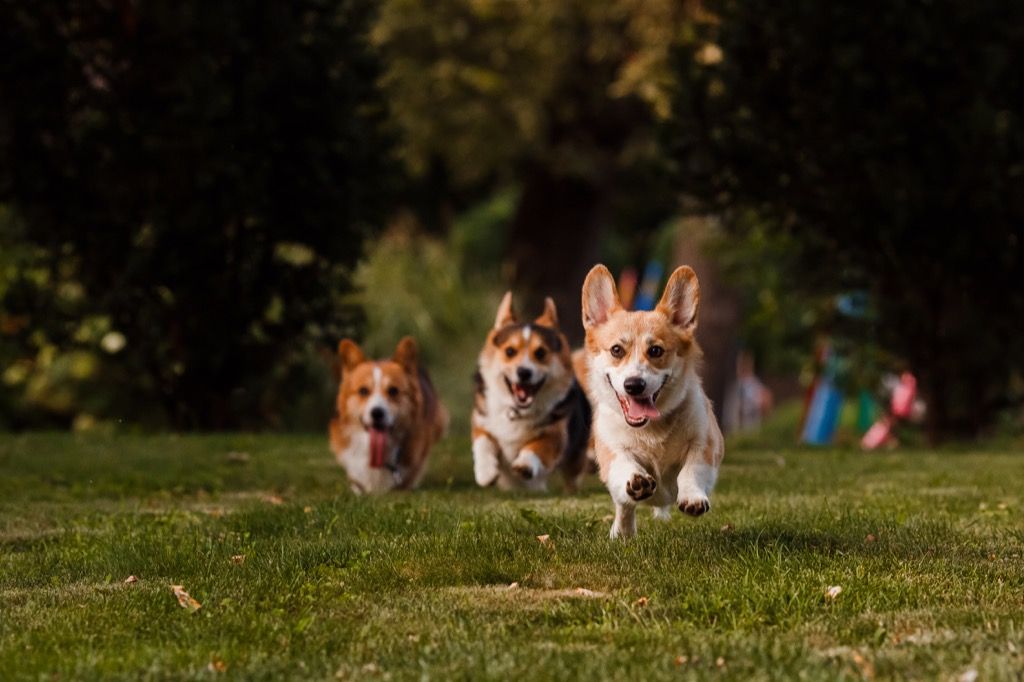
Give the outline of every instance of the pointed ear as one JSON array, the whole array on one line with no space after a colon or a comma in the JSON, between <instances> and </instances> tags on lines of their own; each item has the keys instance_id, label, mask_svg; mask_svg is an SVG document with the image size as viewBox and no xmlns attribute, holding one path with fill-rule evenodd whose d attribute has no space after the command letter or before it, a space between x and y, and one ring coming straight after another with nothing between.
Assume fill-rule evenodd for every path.
<instances>
[{"instance_id":1,"label":"pointed ear","mask_svg":"<svg viewBox=\"0 0 1024 682\"><path fill-rule=\"evenodd\" d=\"M699 299L699 286L697 276L693 269L688 266L680 266L670 276L656 310L667 316L673 325L685 332L691 332L696 328Z\"/></svg>"},{"instance_id":2,"label":"pointed ear","mask_svg":"<svg viewBox=\"0 0 1024 682\"><path fill-rule=\"evenodd\" d=\"M392 359L406 370L411 373L416 369L418 362L418 347L414 338L410 336L406 336L399 341Z\"/></svg>"},{"instance_id":3,"label":"pointed ear","mask_svg":"<svg viewBox=\"0 0 1024 682\"><path fill-rule=\"evenodd\" d=\"M500 329L516 322L516 317L512 307L512 292L507 290L499 305L494 326L495 329Z\"/></svg>"},{"instance_id":4,"label":"pointed ear","mask_svg":"<svg viewBox=\"0 0 1024 682\"><path fill-rule=\"evenodd\" d=\"M347 338L339 342L338 353L341 362L342 370L346 373L361 363L365 361L365 357L361 349L355 342Z\"/></svg>"},{"instance_id":5,"label":"pointed ear","mask_svg":"<svg viewBox=\"0 0 1024 682\"><path fill-rule=\"evenodd\" d=\"M558 327L558 320L557 309L554 300L550 297L546 297L544 303L544 310L542 314L536 318L535 322L540 325L551 327Z\"/></svg>"},{"instance_id":6,"label":"pointed ear","mask_svg":"<svg viewBox=\"0 0 1024 682\"><path fill-rule=\"evenodd\" d=\"M608 318L610 314L622 308L614 280L609 270L604 265L598 264L590 271L585 280L582 292L582 314L584 327L588 331L604 323Z\"/></svg>"}]
</instances>

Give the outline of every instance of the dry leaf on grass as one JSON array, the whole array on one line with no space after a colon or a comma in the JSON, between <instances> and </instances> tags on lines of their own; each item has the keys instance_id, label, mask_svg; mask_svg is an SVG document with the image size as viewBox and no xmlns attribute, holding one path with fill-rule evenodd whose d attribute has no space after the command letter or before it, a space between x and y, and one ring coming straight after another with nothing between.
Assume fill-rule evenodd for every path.
<instances>
[{"instance_id":1,"label":"dry leaf on grass","mask_svg":"<svg viewBox=\"0 0 1024 682\"><path fill-rule=\"evenodd\" d=\"M130 575L122 582L125 584L133 584L138 582L138 578L134 575Z\"/></svg>"},{"instance_id":2,"label":"dry leaf on grass","mask_svg":"<svg viewBox=\"0 0 1024 682\"><path fill-rule=\"evenodd\" d=\"M181 607L184 608L190 612L195 612L201 608L201 604L186 591L182 585L170 585L171 588Z\"/></svg>"},{"instance_id":3,"label":"dry leaf on grass","mask_svg":"<svg viewBox=\"0 0 1024 682\"><path fill-rule=\"evenodd\" d=\"M878 538L873 534L869 533L866 537L865 539L865 543L867 544L871 544L875 542Z\"/></svg>"},{"instance_id":4,"label":"dry leaf on grass","mask_svg":"<svg viewBox=\"0 0 1024 682\"><path fill-rule=\"evenodd\" d=\"M541 544L546 546L553 547L553 543L551 542L549 534L537 535L536 538Z\"/></svg>"},{"instance_id":5,"label":"dry leaf on grass","mask_svg":"<svg viewBox=\"0 0 1024 682\"><path fill-rule=\"evenodd\" d=\"M512 590L518 589L520 585L519 582L511 582L507 587L507 589Z\"/></svg>"},{"instance_id":6,"label":"dry leaf on grass","mask_svg":"<svg viewBox=\"0 0 1024 682\"><path fill-rule=\"evenodd\" d=\"M578 596L597 598L607 596L605 593L591 590L586 588L578 587L574 591Z\"/></svg>"},{"instance_id":7,"label":"dry leaf on grass","mask_svg":"<svg viewBox=\"0 0 1024 682\"><path fill-rule=\"evenodd\" d=\"M264 496L263 495L263 500L268 503L276 506L283 505L285 502L283 498L275 494L269 494Z\"/></svg>"},{"instance_id":8,"label":"dry leaf on grass","mask_svg":"<svg viewBox=\"0 0 1024 682\"><path fill-rule=\"evenodd\" d=\"M239 565L243 564L247 555L239 554L237 555L233 555L230 560L234 564Z\"/></svg>"},{"instance_id":9,"label":"dry leaf on grass","mask_svg":"<svg viewBox=\"0 0 1024 682\"><path fill-rule=\"evenodd\" d=\"M207 667L208 671L216 673L223 673L227 671L228 667L224 661L218 657L214 656L210 662Z\"/></svg>"},{"instance_id":10,"label":"dry leaf on grass","mask_svg":"<svg viewBox=\"0 0 1024 682\"><path fill-rule=\"evenodd\" d=\"M825 596L826 600L835 600L843 590L842 586L837 585L833 585L828 587L825 592Z\"/></svg>"},{"instance_id":11,"label":"dry leaf on grass","mask_svg":"<svg viewBox=\"0 0 1024 682\"><path fill-rule=\"evenodd\" d=\"M304 513L309 514L313 513L313 508L310 506L305 506L303 509Z\"/></svg>"},{"instance_id":12,"label":"dry leaf on grass","mask_svg":"<svg viewBox=\"0 0 1024 682\"><path fill-rule=\"evenodd\" d=\"M727 523L720 528L720 532L725 533L729 533L733 531L735 526L731 525L733 524Z\"/></svg>"},{"instance_id":13,"label":"dry leaf on grass","mask_svg":"<svg viewBox=\"0 0 1024 682\"><path fill-rule=\"evenodd\" d=\"M641 607L646 607L649 601L646 596L642 596L636 600L635 605Z\"/></svg>"}]
</instances>

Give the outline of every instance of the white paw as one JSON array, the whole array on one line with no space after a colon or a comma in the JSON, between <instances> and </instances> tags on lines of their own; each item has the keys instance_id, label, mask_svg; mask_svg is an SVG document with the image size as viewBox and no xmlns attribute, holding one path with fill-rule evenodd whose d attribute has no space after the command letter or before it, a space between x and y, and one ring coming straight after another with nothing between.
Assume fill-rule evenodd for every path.
<instances>
[{"instance_id":1,"label":"white paw","mask_svg":"<svg viewBox=\"0 0 1024 682\"><path fill-rule=\"evenodd\" d=\"M678 500L678 506L680 511L691 516L700 516L709 511L711 507L709 499L703 492L696 491L685 493L680 493Z\"/></svg>"},{"instance_id":2,"label":"white paw","mask_svg":"<svg viewBox=\"0 0 1024 682\"><path fill-rule=\"evenodd\" d=\"M525 480L537 479L543 470L543 464L538 456L529 450L523 450L511 465L512 470L521 478Z\"/></svg>"},{"instance_id":3,"label":"white paw","mask_svg":"<svg viewBox=\"0 0 1024 682\"><path fill-rule=\"evenodd\" d=\"M653 518L660 521L667 521L671 519L671 506L665 506L663 507L654 507L652 510L653 514Z\"/></svg>"},{"instance_id":4,"label":"white paw","mask_svg":"<svg viewBox=\"0 0 1024 682\"><path fill-rule=\"evenodd\" d=\"M498 477L500 472L497 459L493 455L476 453L474 455L474 474L477 484L482 487L487 487L493 484Z\"/></svg>"}]
</instances>

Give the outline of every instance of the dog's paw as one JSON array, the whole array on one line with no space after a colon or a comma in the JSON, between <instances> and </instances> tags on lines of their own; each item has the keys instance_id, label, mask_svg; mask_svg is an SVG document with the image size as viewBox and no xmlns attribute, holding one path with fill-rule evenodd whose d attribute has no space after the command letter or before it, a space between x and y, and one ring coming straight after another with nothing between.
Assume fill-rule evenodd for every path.
<instances>
[{"instance_id":1,"label":"dog's paw","mask_svg":"<svg viewBox=\"0 0 1024 682\"><path fill-rule=\"evenodd\" d=\"M710 503L706 496L692 496L692 497L681 499L679 503L679 507L680 511L691 516L697 517L702 515L710 510Z\"/></svg>"},{"instance_id":2,"label":"dog's paw","mask_svg":"<svg viewBox=\"0 0 1024 682\"><path fill-rule=\"evenodd\" d=\"M652 476L641 473L636 473L626 484L626 492L628 496L637 501L645 500L653 495L657 487L657 482Z\"/></svg>"},{"instance_id":3,"label":"dog's paw","mask_svg":"<svg viewBox=\"0 0 1024 682\"><path fill-rule=\"evenodd\" d=\"M538 476L541 472L543 465L539 458L532 452L528 451L524 451L515 459L511 465L512 470L523 480L531 480Z\"/></svg>"},{"instance_id":4,"label":"dog's paw","mask_svg":"<svg viewBox=\"0 0 1024 682\"><path fill-rule=\"evenodd\" d=\"M500 473L497 462L493 457L476 457L474 463L474 476L477 483L480 487L488 487L494 484L497 480Z\"/></svg>"}]
</instances>

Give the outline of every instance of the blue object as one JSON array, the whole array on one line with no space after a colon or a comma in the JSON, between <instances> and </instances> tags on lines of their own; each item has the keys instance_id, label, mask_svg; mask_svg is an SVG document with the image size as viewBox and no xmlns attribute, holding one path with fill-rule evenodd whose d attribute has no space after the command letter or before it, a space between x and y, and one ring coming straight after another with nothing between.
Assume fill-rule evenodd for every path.
<instances>
[{"instance_id":1,"label":"blue object","mask_svg":"<svg viewBox=\"0 0 1024 682\"><path fill-rule=\"evenodd\" d=\"M645 268L643 277L637 294L635 300L633 309L639 311L646 311L653 310L657 302L658 288L664 272L662 265L658 262L653 260L648 262Z\"/></svg>"},{"instance_id":2,"label":"blue object","mask_svg":"<svg viewBox=\"0 0 1024 682\"><path fill-rule=\"evenodd\" d=\"M843 398L842 394L829 377L822 376L813 396L801 438L802 442L814 445L827 445L831 443L838 425Z\"/></svg>"}]
</instances>

